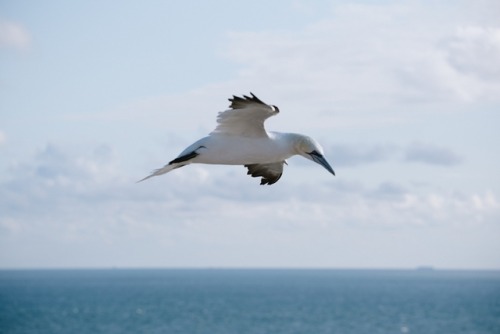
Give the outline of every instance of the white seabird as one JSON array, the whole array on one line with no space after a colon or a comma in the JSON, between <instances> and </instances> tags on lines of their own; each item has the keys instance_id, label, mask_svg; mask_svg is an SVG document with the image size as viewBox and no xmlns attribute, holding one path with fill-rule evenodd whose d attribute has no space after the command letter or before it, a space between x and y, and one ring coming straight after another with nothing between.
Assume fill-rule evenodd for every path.
<instances>
[{"instance_id":1,"label":"white seabird","mask_svg":"<svg viewBox=\"0 0 500 334\"><path fill-rule=\"evenodd\" d=\"M195 142L180 153L178 157L171 161L167 165L152 172L152 174L139 181L143 181L152 177L167 173L174 169L193 163L229 165L244 165L248 170L247 174L253 177L261 177L261 185L277 183L283 172L283 166L288 158L295 155L300 155L321 165L335 176L334 171L325 158L322 147L313 139L304 135L293 133L267 132L263 125L266 119L279 113L278 107L264 103L251 92L251 97L247 96L230 98L230 109L219 113L217 119L218 126L207 136Z\"/></svg>"}]
</instances>

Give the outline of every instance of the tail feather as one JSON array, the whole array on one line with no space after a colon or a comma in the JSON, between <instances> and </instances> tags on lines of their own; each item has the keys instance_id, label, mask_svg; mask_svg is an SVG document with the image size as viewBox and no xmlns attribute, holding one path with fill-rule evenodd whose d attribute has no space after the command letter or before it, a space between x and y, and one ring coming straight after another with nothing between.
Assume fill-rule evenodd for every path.
<instances>
[{"instance_id":1,"label":"tail feather","mask_svg":"<svg viewBox=\"0 0 500 334\"><path fill-rule=\"evenodd\" d=\"M169 172L172 170L183 166L184 165L174 164L168 164L161 168L157 169L153 171L150 175L136 182L138 183L146 180L155 176L158 176Z\"/></svg>"},{"instance_id":2,"label":"tail feather","mask_svg":"<svg viewBox=\"0 0 500 334\"><path fill-rule=\"evenodd\" d=\"M170 162L162 168L154 170L151 175L148 176L136 182L141 182L155 176L161 175L169 172L174 169L179 168L186 165L187 164L191 163L192 159L197 157L200 154L195 151L188 151L189 153L182 154L178 157ZM203 148L207 148L204 146L199 146L198 149Z\"/></svg>"}]
</instances>

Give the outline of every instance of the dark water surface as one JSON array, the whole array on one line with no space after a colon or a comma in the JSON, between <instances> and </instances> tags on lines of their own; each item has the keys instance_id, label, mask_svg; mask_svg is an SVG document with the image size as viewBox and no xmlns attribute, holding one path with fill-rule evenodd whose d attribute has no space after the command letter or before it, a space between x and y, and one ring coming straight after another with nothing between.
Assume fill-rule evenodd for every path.
<instances>
[{"instance_id":1,"label":"dark water surface","mask_svg":"<svg viewBox=\"0 0 500 334\"><path fill-rule=\"evenodd\" d=\"M401 333L444 334L479 333L500 334L500 272L472 271L448 271L316 270L256 270L190 269L139 270L38 270L0 271L0 333L237 333L329 333L348 334Z\"/></svg>"}]
</instances>

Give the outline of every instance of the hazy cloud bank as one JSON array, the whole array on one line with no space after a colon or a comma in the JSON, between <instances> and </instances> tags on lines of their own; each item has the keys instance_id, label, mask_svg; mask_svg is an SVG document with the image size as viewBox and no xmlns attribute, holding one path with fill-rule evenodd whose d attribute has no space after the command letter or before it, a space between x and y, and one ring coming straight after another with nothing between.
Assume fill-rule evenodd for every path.
<instances>
[{"instance_id":1,"label":"hazy cloud bank","mask_svg":"<svg viewBox=\"0 0 500 334\"><path fill-rule=\"evenodd\" d=\"M347 144L342 145L338 144L328 147L328 156L334 157L336 165L341 166L354 167L368 164L392 161L407 162L418 162L431 165L442 166L455 166L461 163L463 159L451 149L430 144L418 143L412 143L407 146L391 145L391 144L367 146Z\"/></svg>"}]
</instances>

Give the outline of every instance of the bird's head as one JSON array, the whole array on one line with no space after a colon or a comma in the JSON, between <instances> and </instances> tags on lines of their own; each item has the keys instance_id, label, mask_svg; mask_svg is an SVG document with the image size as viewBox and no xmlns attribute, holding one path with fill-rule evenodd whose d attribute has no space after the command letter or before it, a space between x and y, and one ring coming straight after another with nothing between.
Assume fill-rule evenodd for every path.
<instances>
[{"instance_id":1,"label":"bird's head","mask_svg":"<svg viewBox=\"0 0 500 334\"><path fill-rule=\"evenodd\" d=\"M334 171L325 158L322 147L313 139L309 137L300 135L296 143L296 149L298 154L302 156L319 164L329 171L331 174L335 175Z\"/></svg>"}]
</instances>

